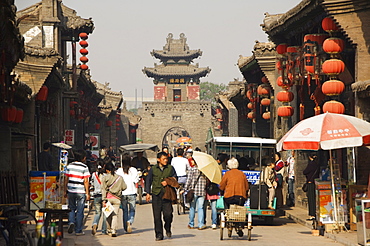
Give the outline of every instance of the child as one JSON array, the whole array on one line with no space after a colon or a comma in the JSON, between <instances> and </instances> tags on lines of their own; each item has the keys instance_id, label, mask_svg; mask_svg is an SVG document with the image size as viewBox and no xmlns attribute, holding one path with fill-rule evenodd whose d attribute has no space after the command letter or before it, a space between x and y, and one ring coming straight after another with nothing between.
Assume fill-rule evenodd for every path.
<instances>
[{"instance_id":1,"label":"child","mask_svg":"<svg viewBox=\"0 0 370 246\"><path fill-rule=\"evenodd\" d=\"M268 187L269 196L268 197L268 207L269 209L273 209L272 205L275 195L275 190L277 186L276 177L276 173L274 169L275 168L275 164L274 161L270 161L263 171L263 176L262 180Z\"/></svg>"}]
</instances>

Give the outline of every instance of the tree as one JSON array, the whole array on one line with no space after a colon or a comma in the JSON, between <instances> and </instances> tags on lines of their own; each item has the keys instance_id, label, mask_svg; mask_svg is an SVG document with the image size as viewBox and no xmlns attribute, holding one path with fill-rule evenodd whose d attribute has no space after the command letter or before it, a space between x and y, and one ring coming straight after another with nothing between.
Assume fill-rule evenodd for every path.
<instances>
[{"instance_id":1,"label":"tree","mask_svg":"<svg viewBox=\"0 0 370 246\"><path fill-rule=\"evenodd\" d=\"M218 93L223 92L227 90L227 85L220 83L222 84L216 84L209 82L201 82L200 85L200 99L202 100L209 101L213 107L217 107L217 103L215 99L215 95Z\"/></svg>"}]
</instances>

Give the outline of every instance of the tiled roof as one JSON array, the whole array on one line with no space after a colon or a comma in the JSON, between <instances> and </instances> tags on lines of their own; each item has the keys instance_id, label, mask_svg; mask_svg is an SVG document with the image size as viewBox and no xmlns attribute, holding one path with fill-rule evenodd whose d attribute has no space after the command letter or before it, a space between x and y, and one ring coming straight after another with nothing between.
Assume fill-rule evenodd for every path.
<instances>
[{"instance_id":1,"label":"tiled roof","mask_svg":"<svg viewBox=\"0 0 370 246\"><path fill-rule=\"evenodd\" d=\"M19 62L14 69L15 73L20 77L19 79L26 84L32 89L32 95L33 95L37 94L41 87L44 83L51 72L54 66L52 65L40 65L22 62Z\"/></svg>"},{"instance_id":2,"label":"tiled roof","mask_svg":"<svg viewBox=\"0 0 370 246\"><path fill-rule=\"evenodd\" d=\"M103 84L96 81L92 81L95 86L98 93L104 95L104 97L101 101L98 106L100 108L101 112L105 114L108 117L112 110L116 110L120 105L123 99L122 91L118 92L113 91L108 87L110 83L107 83Z\"/></svg>"},{"instance_id":3,"label":"tiled roof","mask_svg":"<svg viewBox=\"0 0 370 246\"><path fill-rule=\"evenodd\" d=\"M198 68L200 67L193 65L168 65L166 66L163 64L160 65L156 65L154 68L150 68L144 67L143 72L145 74L149 77L166 76L196 76L203 77L207 75L211 70L209 67Z\"/></svg>"},{"instance_id":4,"label":"tiled roof","mask_svg":"<svg viewBox=\"0 0 370 246\"><path fill-rule=\"evenodd\" d=\"M168 51L164 50L153 50L151 53L151 55L158 59L165 58L177 58L175 57L182 58L188 58L195 59L202 55L202 51L198 49L199 50L183 50L175 49L177 50L172 50Z\"/></svg>"},{"instance_id":5,"label":"tiled roof","mask_svg":"<svg viewBox=\"0 0 370 246\"><path fill-rule=\"evenodd\" d=\"M162 59L162 58L166 59L171 58L179 58L190 59L192 60L197 58L202 55L202 51L198 49L199 50L190 50L189 47L186 42L187 42L187 37L186 39L185 34L181 33L179 39L174 39L172 33L169 33L166 39L167 42L163 48L163 50L152 50L151 55L158 59Z\"/></svg>"}]
</instances>

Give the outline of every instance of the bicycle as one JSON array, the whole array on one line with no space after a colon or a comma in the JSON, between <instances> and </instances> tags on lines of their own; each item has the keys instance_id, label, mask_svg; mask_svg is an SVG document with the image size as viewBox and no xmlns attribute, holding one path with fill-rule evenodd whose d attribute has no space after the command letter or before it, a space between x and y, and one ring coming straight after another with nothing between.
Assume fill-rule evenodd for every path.
<instances>
[{"instance_id":1,"label":"bicycle","mask_svg":"<svg viewBox=\"0 0 370 246\"><path fill-rule=\"evenodd\" d=\"M144 178L147 174L148 172L147 170L141 171L141 169L138 169L140 176L139 182L137 184L136 182L137 193L138 201L139 205L142 205L143 198L144 192L144 185L145 181Z\"/></svg>"},{"instance_id":2,"label":"bicycle","mask_svg":"<svg viewBox=\"0 0 370 246\"><path fill-rule=\"evenodd\" d=\"M20 208L20 204L2 204L0 207L0 232L4 239L7 246L34 246L33 233L30 233L27 228L27 222L32 221L36 222L36 218L29 212Z\"/></svg>"},{"instance_id":3,"label":"bicycle","mask_svg":"<svg viewBox=\"0 0 370 246\"><path fill-rule=\"evenodd\" d=\"M177 211L178 215L183 214L185 214L185 208L186 210L185 206L184 193L184 184L180 183L179 185L181 186L177 189Z\"/></svg>"}]
</instances>

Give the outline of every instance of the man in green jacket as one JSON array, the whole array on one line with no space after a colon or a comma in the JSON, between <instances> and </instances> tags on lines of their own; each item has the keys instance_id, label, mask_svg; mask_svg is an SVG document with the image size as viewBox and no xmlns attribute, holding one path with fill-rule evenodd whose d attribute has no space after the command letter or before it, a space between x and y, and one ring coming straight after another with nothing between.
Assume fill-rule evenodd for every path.
<instances>
[{"instance_id":1,"label":"man in green jacket","mask_svg":"<svg viewBox=\"0 0 370 246\"><path fill-rule=\"evenodd\" d=\"M168 177L173 177L177 178L176 173L174 169L171 165L168 165L168 156L165 152L161 152L157 154L157 164L150 169L147 178L145 185L145 190L147 194L146 201L148 202L152 199L152 208L153 212L154 222L156 241L163 240L163 230L162 213L164 220L164 227L166 231L166 235L169 239L172 235L171 228L171 224L173 220L173 211L172 202L166 199L162 199L167 182L164 179Z\"/></svg>"}]
</instances>

